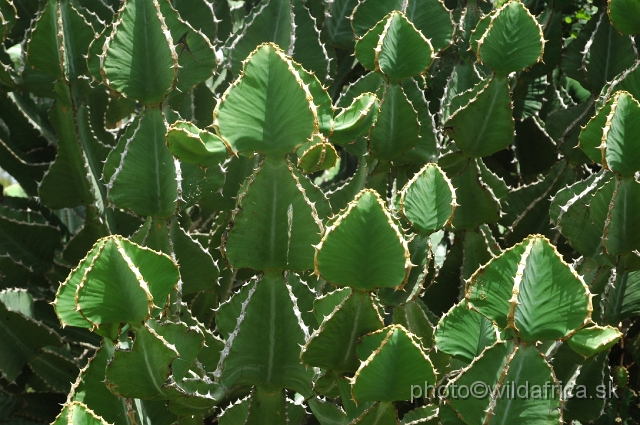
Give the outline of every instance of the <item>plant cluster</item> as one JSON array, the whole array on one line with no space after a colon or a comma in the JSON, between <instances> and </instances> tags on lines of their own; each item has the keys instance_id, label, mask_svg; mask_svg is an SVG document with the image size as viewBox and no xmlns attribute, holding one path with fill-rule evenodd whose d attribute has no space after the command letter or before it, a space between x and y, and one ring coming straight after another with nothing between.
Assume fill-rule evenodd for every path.
<instances>
[{"instance_id":1,"label":"plant cluster","mask_svg":"<svg viewBox=\"0 0 640 425\"><path fill-rule=\"evenodd\" d=\"M0 167L19 183L6 189L0 203L0 422L19 425L317 424L336 425L638 423L640 333L640 74L636 35L640 33L640 3L636 0L512 0L493 3L476 0L0 0Z\"/></svg>"}]
</instances>

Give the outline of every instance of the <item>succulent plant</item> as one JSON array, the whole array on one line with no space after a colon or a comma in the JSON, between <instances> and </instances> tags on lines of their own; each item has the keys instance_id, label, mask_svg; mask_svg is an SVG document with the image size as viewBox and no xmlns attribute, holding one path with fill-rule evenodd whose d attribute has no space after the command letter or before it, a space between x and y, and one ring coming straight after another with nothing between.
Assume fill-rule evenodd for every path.
<instances>
[{"instance_id":1,"label":"succulent plant","mask_svg":"<svg viewBox=\"0 0 640 425\"><path fill-rule=\"evenodd\" d=\"M240 424L390 425L395 424L630 424L637 423L640 292L640 72L636 45L640 6L633 0L560 1L341 0L0 0L0 168L14 180L0 198L0 421L9 424L101 425Z\"/></svg>"}]
</instances>

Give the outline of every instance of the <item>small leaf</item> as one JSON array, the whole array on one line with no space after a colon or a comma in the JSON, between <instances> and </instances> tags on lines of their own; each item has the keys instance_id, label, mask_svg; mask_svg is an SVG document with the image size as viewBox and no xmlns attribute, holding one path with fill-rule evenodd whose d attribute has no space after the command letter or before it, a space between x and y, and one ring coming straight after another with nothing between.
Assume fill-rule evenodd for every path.
<instances>
[{"instance_id":1,"label":"small leaf","mask_svg":"<svg viewBox=\"0 0 640 425\"><path fill-rule=\"evenodd\" d=\"M305 150L299 157L297 165L304 173L314 173L320 171L329 169L335 166L338 156L337 152L331 143L321 142L313 145Z\"/></svg>"},{"instance_id":2,"label":"small leaf","mask_svg":"<svg viewBox=\"0 0 640 425\"><path fill-rule=\"evenodd\" d=\"M622 333L616 328L609 326L602 327L600 326L592 326L594 327L584 328L575 333L567 342L572 349L583 356L590 357L613 346L622 336Z\"/></svg>"},{"instance_id":3,"label":"small leaf","mask_svg":"<svg viewBox=\"0 0 640 425\"><path fill-rule=\"evenodd\" d=\"M337 372L355 372L358 368L358 363L356 355L356 342L362 336L370 332L380 329L384 326L382 319L374 304L370 294L354 291L346 299L342 300L329 315L325 317L320 326L311 336L302 350L301 357L302 362L310 366L333 370Z\"/></svg>"},{"instance_id":4,"label":"small leaf","mask_svg":"<svg viewBox=\"0 0 640 425\"><path fill-rule=\"evenodd\" d=\"M519 1L509 1L493 15L486 31L478 41L477 57L485 64L492 67L497 76L505 77L512 72L516 72L533 65L542 58L544 39L542 28L524 5Z\"/></svg>"},{"instance_id":5,"label":"small leaf","mask_svg":"<svg viewBox=\"0 0 640 425\"><path fill-rule=\"evenodd\" d=\"M405 185L400 194L400 203L403 213L415 228L425 233L432 233L448 225L452 222L456 204L455 191L449 180L441 169L435 164L427 164Z\"/></svg>"},{"instance_id":6,"label":"small leaf","mask_svg":"<svg viewBox=\"0 0 640 425\"><path fill-rule=\"evenodd\" d=\"M405 283L410 267L408 246L399 228L390 215L377 193L368 188L359 193L342 214L330 222L325 234L317 248L315 259L316 270L326 281L339 286L349 286L361 290L371 290L378 287L396 287Z\"/></svg>"},{"instance_id":7,"label":"small leaf","mask_svg":"<svg viewBox=\"0 0 640 425\"><path fill-rule=\"evenodd\" d=\"M181 161L191 164L195 164L204 168L212 167L221 163L227 158L227 148L222 140L217 136L205 130L200 129L191 123L186 121L177 121L170 126L167 133L167 146L173 155Z\"/></svg>"},{"instance_id":8,"label":"small leaf","mask_svg":"<svg viewBox=\"0 0 640 425\"><path fill-rule=\"evenodd\" d=\"M435 334L435 343L437 348L442 351L466 362L471 363L476 357L480 355L485 348L494 344L498 340L497 336L498 330L490 320L473 310L469 309L465 300L457 304L443 316L438 324Z\"/></svg>"},{"instance_id":9,"label":"small leaf","mask_svg":"<svg viewBox=\"0 0 640 425\"><path fill-rule=\"evenodd\" d=\"M339 144L349 143L353 141L357 138L366 134L377 119L380 105L376 96L372 93L364 93L355 98L350 106L342 109L334 119L334 127L330 137L331 142Z\"/></svg>"},{"instance_id":10,"label":"small leaf","mask_svg":"<svg viewBox=\"0 0 640 425\"><path fill-rule=\"evenodd\" d=\"M232 217L233 226L229 229L223 245L227 260L236 268L248 267L257 270L273 269L299 271L313 269L313 246L320 241L322 226L317 215L316 207L311 203L294 172L291 165L279 158L272 159L268 156L238 195L238 206Z\"/></svg>"},{"instance_id":11,"label":"small leaf","mask_svg":"<svg viewBox=\"0 0 640 425\"><path fill-rule=\"evenodd\" d=\"M424 386L426 384L433 385L436 379L433 366L419 345L403 327L398 325L392 325L363 338L358 349L358 356L362 362L353 379L353 386L352 391L354 399L358 401L377 401L388 402L404 400L410 400L412 396L411 391L412 385ZM368 350L370 346L374 348L372 352Z\"/></svg>"},{"instance_id":12,"label":"small leaf","mask_svg":"<svg viewBox=\"0 0 640 425\"><path fill-rule=\"evenodd\" d=\"M127 322L132 323L141 322L150 316L155 308L164 308L169 292L177 285L179 277L177 267L169 257L141 247L119 236L109 236L98 241L88 255L70 274L66 281L59 287L54 305L57 314L63 324L88 328L96 325Z\"/></svg>"}]
</instances>

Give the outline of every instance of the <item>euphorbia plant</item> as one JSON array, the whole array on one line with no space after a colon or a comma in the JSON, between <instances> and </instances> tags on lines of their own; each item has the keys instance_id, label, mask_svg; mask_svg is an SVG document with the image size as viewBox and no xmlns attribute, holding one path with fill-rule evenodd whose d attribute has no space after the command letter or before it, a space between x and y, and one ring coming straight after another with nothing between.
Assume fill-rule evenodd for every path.
<instances>
[{"instance_id":1,"label":"euphorbia plant","mask_svg":"<svg viewBox=\"0 0 640 425\"><path fill-rule=\"evenodd\" d=\"M636 45L640 8L631 0L588 1L294 0L0 0L0 166L18 182L5 190L0 207L0 420L10 423L165 425L180 422L233 424L357 424L636 423L636 407L640 257L639 120L640 78Z\"/></svg>"}]
</instances>

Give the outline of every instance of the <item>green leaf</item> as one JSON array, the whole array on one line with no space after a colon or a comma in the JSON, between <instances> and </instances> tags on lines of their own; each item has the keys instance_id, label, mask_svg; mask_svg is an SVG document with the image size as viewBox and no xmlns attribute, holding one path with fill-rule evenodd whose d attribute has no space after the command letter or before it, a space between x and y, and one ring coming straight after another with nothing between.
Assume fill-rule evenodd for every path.
<instances>
[{"instance_id":1,"label":"green leaf","mask_svg":"<svg viewBox=\"0 0 640 425\"><path fill-rule=\"evenodd\" d=\"M33 319L19 312L7 307L4 302L0 302L0 338L3 342L0 352L0 371L5 379L11 382L14 382L31 356L37 352L40 348L49 345L59 346L62 343L60 338L54 331Z\"/></svg>"},{"instance_id":2,"label":"green leaf","mask_svg":"<svg viewBox=\"0 0 640 425\"><path fill-rule=\"evenodd\" d=\"M599 93L604 86L619 74L633 66L636 60L631 37L621 34L610 22L604 10L596 19L595 15L591 20L596 21L596 27L589 36L589 48L581 51L583 64L580 68L586 77L586 87L590 89L592 93Z\"/></svg>"},{"instance_id":3,"label":"green leaf","mask_svg":"<svg viewBox=\"0 0 640 425\"><path fill-rule=\"evenodd\" d=\"M596 257L602 253L602 238L604 230L604 224L612 196L614 183L612 174L605 170L577 183L559 191L554 198L551 205L550 214L552 220L574 249L586 256Z\"/></svg>"},{"instance_id":4,"label":"green leaf","mask_svg":"<svg viewBox=\"0 0 640 425\"><path fill-rule=\"evenodd\" d=\"M257 150L267 155L281 156L293 152L319 130L318 116L315 109L308 99L312 97L308 89L304 88L302 80L292 63L275 44L264 44L259 47L247 58L242 75L224 93L214 112L214 127L223 140L235 151L249 154Z\"/></svg>"},{"instance_id":5,"label":"green leaf","mask_svg":"<svg viewBox=\"0 0 640 425\"><path fill-rule=\"evenodd\" d=\"M377 332L364 337L358 348L358 356L362 362L353 379L353 386L352 391L354 399L358 401L376 401L389 402L411 399L411 385L425 386L425 383L433 385L436 379L433 365L420 346L402 326L392 325ZM373 351L367 350L371 344Z\"/></svg>"},{"instance_id":6,"label":"green leaf","mask_svg":"<svg viewBox=\"0 0 640 425\"><path fill-rule=\"evenodd\" d=\"M279 425L286 425L288 421L286 397L282 391L272 392L263 390L258 386L254 391L250 403L247 417L244 423L248 425L258 425L266 422L270 424Z\"/></svg>"},{"instance_id":7,"label":"green leaf","mask_svg":"<svg viewBox=\"0 0 640 425\"><path fill-rule=\"evenodd\" d=\"M301 359L303 363L313 367L319 367L340 372L355 372L359 366L356 354L356 343L359 338L368 333L382 328L384 324L370 294L357 291L353 291L349 296L341 301L329 315L325 317L320 326L310 337L302 350ZM324 316L321 312L319 318Z\"/></svg>"},{"instance_id":8,"label":"green leaf","mask_svg":"<svg viewBox=\"0 0 640 425\"><path fill-rule=\"evenodd\" d=\"M311 411L320 424L321 425L348 425L349 422L347 417L343 411L337 406L331 403L323 401L317 397L315 397L308 400L308 404Z\"/></svg>"},{"instance_id":9,"label":"green leaf","mask_svg":"<svg viewBox=\"0 0 640 425\"><path fill-rule=\"evenodd\" d=\"M602 247L603 251L614 256L624 255L640 248L640 183L631 177L615 179L615 184L614 191L609 204L602 239Z\"/></svg>"},{"instance_id":10,"label":"green leaf","mask_svg":"<svg viewBox=\"0 0 640 425\"><path fill-rule=\"evenodd\" d=\"M224 388L231 388L235 385L258 385L270 392L286 388L292 389L303 394L310 394L312 371L299 362L300 349L308 335L303 323L299 319L299 311L291 296L290 288L279 272L266 273L259 282L254 281L250 282L246 300L242 304L236 327L227 339L216 374Z\"/></svg>"},{"instance_id":11,"label":"green leaf","mask_svg":"<svg viewBox=\"0 0 640 425\"><path fill-rule=\"evenodd\" d=\"M387 88L381 102L379 114L375 124L369 134L369 147L372 155L376 158L382 160L391 160L397 158L416 145L419 138L420 124L418 120L418 115L412 104L407 97L402 87L398 85L391 84Z\"/></svg>"},{"instance_id":12,"label":"green leaf","mask_svg":"<svg viewBox=\"0 0 640 425\"><path fill-rule=\"evenodd\" d=\"M371 290L378 287L399 287L406 281L410 267L409 252L407 242L377 193L368 188L359 193L342 214L330 222L326 232L317 248L315 259L316 271L327 281L338 286L348 286L361 290Z\"/></svg>"},{"instance_id":13,"label":"green leaf","mask_svg":"<svg viewBox=\"0 0 640 425\"><path fill-rule=\"evenodd\" d=\"M71 385L78 375L79 370L78 366L75 362L60 354L50 351L43 351L33 356L29 359L28 364L32 371L42 379L56 392L67 394L71 389Z\"/></svg>"},{"instance_id":14,"label":"green leaf","mask_svg":"<svg viewBox=\"0 0 640 425\"><path fill-rule=\"evenodd\" d=\"M321 34L318 29L320 26L309 10L310 5L306 4L302 1L292 2L295 26L295 39L293 49L293 57L295 61L299 63L306 69L313 71L320 81L326 84L331 82L335 65L330 57L328 52L331 48L325 45L321 39Z\"/></svg>"},{"instance_id":15,"label":"green leaf","mask_svg":"<svg viewBox=\"0 0 640 425\"><path fill-rule=\"evenodd\" d=\"M403 214L417 230L428 234L432 233L452 223L456 202L455 191L450 181L439 167L435 164L427 164L405 185L400 194L400 204Z\"/></svg>"},{"instance_id":16,"label":"green leaf","mask_svg":"<svg viewBox=\"0 0 640 425\"><path fill-rule=\"evenodd\" d=\"M513 142L515 127L514 121L512 116L511 101L507 79L496 76L466 104L452 114L445 123L445 128L458 147L465 155L477 158L487 156L506 148Z\"/></svg>"},{"instance_id":17,"label":"green leaf","mask_svg":"<svg viewBox=\"0 0 640 425\"><path fill-rule=\"evenodd\" d=\"M435 332L435 343L438 349L450 355L466 362L471 363L476 357L480 355L485 348L490 346L497 342L498 330L490 320L473 310L469 309L466 301L464 300L457 304L442 317L439 322Z\"/></svg>"},{"instance_id":18,"label":"green leaf","mask_svg":"<svg viewBox=\"0 0 640 425\"><path fill-rule=\"evenodd\" d=\"M425 405L412 410L404 415L401 424L404 425L410 425L416 423L423 423L427 425L435 425L439 421L438 414L438 409L436 405Z\"/></svg>"},{"instance_id":19,"label":"green leaf","mask_svg":"<svg viewBox=\"0 0 640 425\"><path fill-rule=\"evenodd\" d=\"M175 323L169 322L159 323L151 319L148 323L149 328L153 330L169 344L179 353L179 357L172 362L171 370L173 377L176 381L182 381L187 375L203 347L205 339L204 334L196 327L192 327L182 323Z\"/></svg>"},{"instance_id":20,"label":"green leaf","mask_svg":"<svg viewBox=\"0 0 640 425\"><path fill-rule=\"evenodd\" d=\"M476 271L466 284L466 299L470 307L475 309L496 323L500 329L512 328L524 342L529 342L547 339L558 339L563 338L588 321L591 315L592 309L590 292L584 282L570 266L564 262L553 246L544 237L538 235L529 237L522 242L509 249Z\"/></svg>"},{"instance_id":21,"label":"green leaf","mask_svg":"<svg viewBox=\"0 0 640 425\"><path fill-rule=\"evenodd\" d=\"M6 37L12 28L15 24L17 19L17 10L14 4L10 1L0 1L0 14L2 18L2 22L0 25L0 41L4 41Z\"/></svg>"},{"instance_id":22,"label":"green leaf","mask_svg":"<svg viewBox=\"0 0 640 425\"><path fill-rule=\"evenodd\" d=\"M449 387L448 400L460 419L469 424L495 423L514 423L523 423L554 424L558 423L560 414L560 398L558 392L558 387L551 368L543 356L535 346L516 346L511 342L500 342L489 348L455 379L450 383L456 385L458 392ZM535 386L539 390L534 394L532 389L526 396L513 391L506 395L506 390L513 387L518 388L524 385L531 389ZM472 389L477 393L472 395L461 388Z\"/></svg>"},{"instance_id":23,"label":"green leaf","mask_svg":"<svg viewBox=\"0 0 640 425\"><path fill-rule=\"evenodd\" d=\"M107 85L127 97L135 99L149 105L160 104L171 89L175 86L178 73L178 57L174 45L177 42L172 39L160 9L159 0L130 0L125 4L113 26L112 32L106 39L101 58L103 64L101 73Z\"/></svg>"},{"instance_id":24,"label":"green leaf","mask_svg":"<svg viewBox=\"0 0 640 425\"><path fill-rule=\"evenodd\" d=\"M197 165L204 168L212 167L221 163L227 158L227 148L222 140L217 136L205 130L201 130L190 122L186 121L177 121L170 126L167 132L167 146L173 155L181 161L187 163Z\"/></svg>"},{"instance_id":25,"label":"green leaf","mask_svg":"<svg viewBox=\"0 0 640 425\"><path fill-rule=\"evenodd\" d=\"M182 281L182 295L194 293L211 288L215 286L219 273L218 267L215 264L210 254L180 226L178 220L173 220L169 231L173 250L180 269L180 277Z\"/></svg>"},{"instance_id":26,"label":"green leaf","mask_svg":"<svg viewBox=\"0 0 640 425\"><path fill-rule=\"evenodd\" d=\"M379 52L376 59L377 67L389 78L392 83L396 83L405 78L425 73L433 61L433 48L429 40L424 37L401 13L393 13L388 20L385 29L378 42Z\"/></svg>"},{"instance_id":27,"label":"green leaf","mask_svg":"<svg viewBox=\"0 0 640 425\"><path fill-rule=\"evenodd\" d=\"M106 378L105 382L109 390L120 397L128 397L160 400L165 398L165 383L171 375L171 363L178 358L179 354L175 347L170 345L148 325L144 324L135 332L135 340L130 350L116 349L112 359L107 365L105 374Z\"/></svg>"},{"instance_id":28,"label":"green leaf","mask_svg":"<svg viewBox=\"0 0 640 425\"><path fill-rule=\"evenodd\" d=\"M542 58L544 42L543 30L522 2L513 0L507 3L493 15L487 29L478 41L477 55L479 60L493 69L497 76L505 77L512 72L516 72L533 65Z\"/></svg>"},{"instance_id":29,"label":"green leaf","mask_svg":"<svg viewBox=\"0 0 640 425\"><path fill-rule=\"evenodd\" d=\"M252 54L264 43L273 43L285 51L289 51L293 40L294 22L290 1L284 0L263 0L254 7L245 19L245 23L236 37L230 37L227 43L228 47L229 63L234 76L240 76L246 67L243 63L248 56Z\"/></svg>"},{"instance_id":30,"label":"green leaf","mask_svg":"<svg viewBox=\"0 0 640 425\"><path fill-rule=\"evenodd\" d=\"M374 405L364 411L361 416L351 422L350 425L375 425L383 423L386 424L397 424L397 412L393 404L388 402L381 402Z\"/></svg>"},{"instance_id":31,"label":"green leaf","mask_svg":"<svg viewBox=\"0 0 640 425\"><path fill-rule=\"evenodd\" d=\"M255 270L275 269L299 271L313 269L313 245L319 243L322 230L315 207L311 202L293 172L291 165L279 158L271 159L267 158L254 173L238 196L238 206L232 217L233 226L228 232L223 245L227 260L236 268L251 268Z\"/></svg>"},{"instance_id":32,"label":"green leaf","mask_svg":"<svg viewBox=\"0 0 640 425\"><path fill-rule=\"evenodd\" d=\"M127 130L120 139L117 146L108 156L103 177L107 183L108 195L109 200L118 207L132 211L139 215L166 218L175 212L178 187L176 169L174 163L174 159L165 144L165 136L167 129L163 114L159 109L145 109L140 115L139 119L132 122ZM115 169L110 172L110 164L114 164ZM137 182L133 186L130 182Z\"/></svg>"},{"instance_id":33,"label":"green leaf","mask_svg":"<svg viewBox=\"0 0 640 425\"><path fill-rule=\"evenodd\" d=\"M84 404L77 401L75 401L64 405L62 410L52 425L108 425L108 422L101 417L97 415Z\"/></svg>"},{"instance_id":34,"label":"green leaf","mask_svg":"<svg viewBox=\"0 0 640 425\"><path fill-rule=\"evenodd\" d=\"M598 112L583 130L580 136L580 146L590 158L617 173L623 176L633 176L639 169L640 157L637 140L634 136L640 129L637 123L640 116L640 104L629 92L618 91Z\"/></svg>"},{"instance_id":35,"label":"green leaf","mask_svg":"<svg viewBox=\"0 0 640 425\"><path fill-rule=\"evenodd\" d=\"M483 181L480 163L480 159L469 158L459 152L454 152L441 157L438 164L447 175L455 189L456 201L457 205L452 223L452 227L460 230L464 229L471 230L484 223L493 223L498 222L500 215L500 202L488 185Z\"/></svg>"},{"instance_id":36,"label":"green leaf","mask_svg":"<svg viewBox=\"0 0 640 425\"><path fill-rule=\"evenodd\" d=\"M364 66L372 70L379 70L387 76L392 84L397 84L401 79L425 73L433 61L433 48L430 43L401 12L391 12L360 40L356 44L356 56Z\"/></svg>"},{"instance_id":37,"label":"green leaf","mask_svg":"<svg viewBox=\"0 0 640 425\"><path fill-rule=\"evenodd\" d=\"M329 169L335 166L338 156L338 154L331 143L320 142L314 144L299 155L297 166L305 173L314 173L320 171Z\"/></svg>"},{"instance_id":38,"label":"green leaf","mask_svg":"<svg viewBox=\"0 0 640 425\"><path fill-rule=\"evenodd\" d=\"M106 421L115 425L127 425L126 416L127 408L124 400L111 393L104 383L105 377L105 370L109 361L112 357L116 347L109 341L102 341L100 346L85 368L81 372L72 388L69 398L70 401L82 402L98 415L104 418Z\"/></svg>"},{"instance_id":39,"label":"green leaf","mask_svg":"<svg viewBox=\"0 0 640 425\"><path fill-rule=\"evenodd\" d=\"M397 324L402 326L414 336L420 343L422 347L426 350L433 348L433 343L434 329L431 323L433 318L431 313L421 300L417 299L400 306L393 308L393 324Z\"/></svg>"},{"instance_id":40,"label":"green leaf","mask_svg":"<svg viewBox=\"0 0 640 425\"><path fill-rule=\"evenodd\" d=\"M635 35L640 33L640 5L637 1L631 0L609 0L607 11L612 24L619 32L629 35Z\"/></svg>"},{"instance_id":41,"label":"green leaf","mask_svg":"<svg viewBox=\"0 0 640 425\"><path fill-rule=\"evenodd\" d=\"M597 326L582 329L575 333L567 342L572 349L583 356L590 357L600 352L611 348L622 337L622 333L616 328L609 326L602 327L595 325Z\"/></svg>"},{"instance_id":42,"label":"green leaf","mask_svg":"<svg viewBox=\"0 0 640 425\"><path fill-rule=\"evenodd\" d=\"M35 68L58 79L63 78L68 81L74 81L80 76L86 74L87 68L85 57L94 34L93 29L87 21L82 17L73 3L68 1L60 2L56 0L49 0L45 5L40 15L37 19L27 46L27 54L30 64Z\"/></svg>"},{"instance_id":43,"label":"green leaf","mask_svg":"<svg viewBox=\"0 0 640 425\"><path fill-rule=\"evenodd\" d=\"M339 48L352 50L355 44L353 31L351 27L351 21L349 18L352 12L359 2L358 0L337 0L330 5L332 13L327 18L325 25L325 29L328 39L328 43Z\"/></svg>"},{"instance_id":44,"label":"green leaf","mask_svg":"<svg viewBox=\"0 0 640 425\"><path fill-rule=\"evenodd\" d=\"M454 26L451 14L443 2L436 0L411 0L407 1L395 0L382 2L373 0L365 0L360 2L352 13L351 22L356 37L361 37L371 28L388 14L394 10L402 12L415 27L419 31L431 42L436 52L444 49L451 44L451 40L454 32Z\"/></svg>"},{"instance_id":45,"label":"green leaf","mask_svg":"<svg viewBox=\"0 0 640 425\"><path fill-rule=\"evenodd\" d=\"M349 143L353 141L357 138L366 134L377 119L380 105L376 96L372 93L363 93L355 98L349 107L344 108L335 116L333 132L329 136L331 142L339 144Z\"/></svg>"},{"instance_id":46,"label":"green leaf","mask_svg":"<svg viewBox=\"0 0 640 425\"><path fill-rule=\"evenodd\" d=\"M579 390L574 392L573 397L568 397L563 413L563 418L566 420L592 421L600 417L605 409L607 401L607 397L602 397L598 392L605 388L612 388L608 362L608 352L603 352L587 361L584 365L579 366L579 371L575 380L575 388Z\"/></svg>"},{"instance_id":47,"label":"green leaf","mask_svg":"<svg viewBox=\"0 0 640 425\"><path fill-rule=\"evenodd\" d=\"M169 257L139 246L119 236L109 236L98 241L88 255L59 287L54 304L57 314L63 324L88 328L103 324L128 322L135 323L143 321L153 313L155 308L163 309L167 301L168 294L177 285L179 277L177 267Z\"/></svg>"},{"instance_id":48,"label":"green leaf","mask_svg":"<svg viewBox=\"0 0 640 425\"><path fill-rule=\"evenodd\" d=\"M424 234L417 234L413 238L409 243L410 260L412 265L406 284L401 288L381 288L377 291L381 301L386 305L393 306L404 304L416 299L423 290L423 286L433 270L432 255L430 243L428 235ZM411 331L411 327L405 326Z\"/></svg>"}]
</instances>

